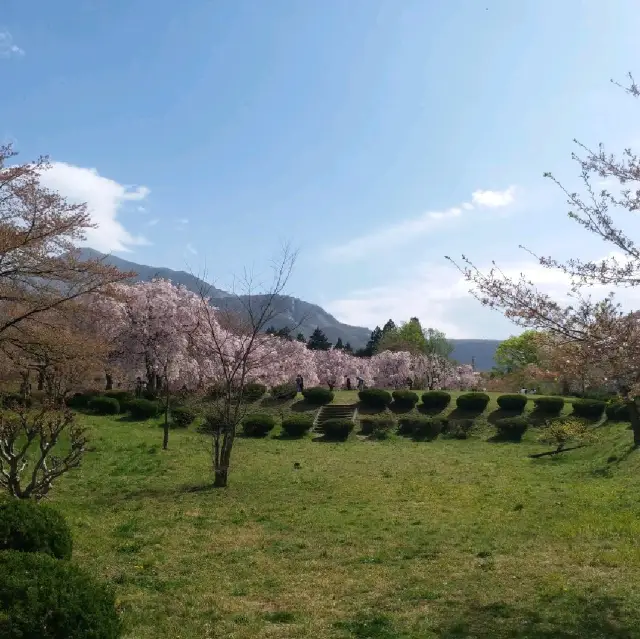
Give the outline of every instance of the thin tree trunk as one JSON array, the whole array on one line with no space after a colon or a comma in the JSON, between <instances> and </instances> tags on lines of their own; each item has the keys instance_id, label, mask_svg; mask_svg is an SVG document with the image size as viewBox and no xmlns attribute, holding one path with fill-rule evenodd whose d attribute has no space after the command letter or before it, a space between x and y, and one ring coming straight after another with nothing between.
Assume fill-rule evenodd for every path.
<instances>
[{"instance_id":1,"label":"thin tree trunk","mask_svg":"<svg viewBox=\"0 0 640 639\"><path fill-rule=\"evenodd\" d=\"M631 398L627 403L630 419L632 431L633 431L634 447L640 447L640 412L637 405L635 400Z\"/></svg>"},{"instance_id":2,"label":"thin tree trunk","mask_svg":"<svg viewBox=\"0 0 640 639\"><path fill-rule=\"evenodd\" d=\"M169 410L170 397L169 390L169 386L166 382L165 389L166 387L165 398L164 423L163 444L163 450L167 450L168 446L169 436L169 422L168 418Z\"/></svg>"},{"instance_id":3,"label":"thin tree trunk","mask_svg":"<svg viewBox=\"0 0 640 639\"><path fill-rule=\"evenodd\" d=\"M106 386L105 390L109 391L113 389L113 379L111 374L107 373L105 373L106 381Z\"/></svg>"}]
</instances>

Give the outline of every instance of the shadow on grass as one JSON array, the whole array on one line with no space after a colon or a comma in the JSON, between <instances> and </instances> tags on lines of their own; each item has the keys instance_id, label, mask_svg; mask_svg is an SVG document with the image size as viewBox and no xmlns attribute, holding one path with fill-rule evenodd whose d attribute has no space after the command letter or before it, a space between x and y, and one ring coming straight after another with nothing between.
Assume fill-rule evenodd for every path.
<instances>
[{"instance_id":1,"label":"shadow on grass","mask_svg":"<svg viewBox=\"0 0 640 639\"><path fill-rule=\"evenodd\" d=\"M407 414L412 412L414 408L413 406L396 405L394 401L389 407L390 411L394 414L399 415Z\"/></svg>"},{"instance_id":2,"label":"shadow on grass","mask_svg":"<svg viewBox=\"0 0 640 639\"><path fill-rule=\"evenodd\" d=\"M517 417L522 416L523 412L522 410L507 410L499 408L493 411L487 416L487 421L494 426L498 419Z\"/></svg>"},{"instance_id":3,"label":"shadow on grass","mask_svg":"<svg viewBox=\"0 0 640 639\"><path fill-rule=\"evenodd\" d=\"M417 406L417 410L421 415L429 417L433 417L439 415L444 411L446 407L442 408L435 407L427 407L422 404Z\"/></svg>"},{"instance_id":4,"label":"shadow on grass","mask_svg":"<svg viewBox=\"0 0 640 639\"><path fill-rule=\"evenodd\" d=\"M385 413L385 408L373 407L367 406L358 401L357 405L358 415L379 415Z\"/></svg>"},{"instance_id":5,"label":"shadow on grass","mask_svg":"<svg viewBox=\"0 0 640 639\"><path fill-rule=\"evenodd\" d=\"M640 620L640 616L636 611L625 610L618 600L608 596L585 597L568 594L555 597L545 597L536 609L521 608L502 602L497 602L484 606L476 605L461 611L453 622L440 626L437 630L437 636L443 639L455 639L489 637L497 639L631 639L638 636L637 629Z\"/></svg>"},{"instance_id":6,"label":"shadow on grass","mask_svg":"<svg viewBox=\"0 0 640 639\"><path fill-rule=\"evenodd\" d=\"M559 412L554 414L547 412L542 411L538 409L534 409L527 417L534 426L540 426L544 425L547 421L559 418L561 416Z\"/></svg>"},{"instance_id":7,"label":"shadow on grass","mask_svg":"<svg viewBox=\"0 0 640 639\"><path fill-rule=\"evenodd\" d=\"M477 419L483 412L483 410L467 410L456 407L448 416L448 420L469 419Z\"/></svg>"},{"instance_id":8,"label":"shadow on grass","mask_svg":"<svg viewBox=\"0 0 640 639\"><path fill-rule=\"evenodd\" d=\"M318 405L308 403L306 400L302 399L295 402L291 405L290 410L294 412L307 412L319 410L320 406Z\"/></svg>"},{"instance_id":9,"label":"shadow on grass","mask_svg":"<svg viewBox=\"0 0 640 639\"><path fill-rule=\"evenodd\" d=\"M277 398L270 396L266 396L257 403L263 408L276 408L281 407L287 404L292 399L283 399Z\"/></svg>"},{"instance_id":10,"label":"shadow on grass","mask_svg":"<svg viewBox=\"0 0 640 639\"><path fill-rule=\"evenodd\" d=\"M283 441L300 440L309 438L309 432L303 434L297 435L291 435L283 432L271 438L273 439Z\"/></svg>"}]
</instances>

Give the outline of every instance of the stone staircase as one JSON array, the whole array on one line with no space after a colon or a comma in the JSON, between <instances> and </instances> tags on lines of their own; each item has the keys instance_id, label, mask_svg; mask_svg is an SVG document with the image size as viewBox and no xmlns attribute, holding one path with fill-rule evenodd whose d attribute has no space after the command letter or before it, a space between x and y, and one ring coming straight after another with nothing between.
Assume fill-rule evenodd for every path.
<instances>
[{"instance_id":1,"label":"stone staircase","mask_svg":"<svg viewBox=\"0 0 640 639\"><path fill-rule=\"evenodd\" d=\"M322 432L323 428L322 427L323 423L330 419L349 419L354 422L357 415L357 404L340 405L334 404L329 404L320 408L315 417L312 430Z\"/></svg>"}]
</instances>

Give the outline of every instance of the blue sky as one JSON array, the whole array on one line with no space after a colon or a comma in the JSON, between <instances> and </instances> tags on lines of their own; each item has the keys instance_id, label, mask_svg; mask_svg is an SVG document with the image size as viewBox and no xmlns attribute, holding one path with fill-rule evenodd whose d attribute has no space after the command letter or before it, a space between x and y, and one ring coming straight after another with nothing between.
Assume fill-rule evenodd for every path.
<instances>
[{"instance_id":1,"label":"blue sky","mask_svg":"<svg viewBox=\"0 0 640 639\"><path fill-rule=\"evenodd\" d=\"M578 173L570 158L573 137L592 145L604 140L612 151L640 142L636 103L608 81L635 69L640 76L640 15L635 1L557 0L322 0L191 0L179 4L165 0L63 0L35 5L19 0L4 0L0 21L0 137L14 142L24 161L46 152L55 163L47 178L49 185L90 204L100 230L89 237L90 245L137 262L208 272L222 288L245 266L261 269L286 240L301 250L289 293L320 304L343 321L372 327L392 316L397 322L415 315L455 337L503 337L516 330L500 316L479 307L444 256L466 254L483 266L495 259L511 273L523 270L554 292L563 282L539 270L517 244L562 257L580 252L596 257L610 252L567 219L564 197L541 173L551 170L573 187ZM629 294L624 303L638 306Z\"/></svg>"}]
</instances>

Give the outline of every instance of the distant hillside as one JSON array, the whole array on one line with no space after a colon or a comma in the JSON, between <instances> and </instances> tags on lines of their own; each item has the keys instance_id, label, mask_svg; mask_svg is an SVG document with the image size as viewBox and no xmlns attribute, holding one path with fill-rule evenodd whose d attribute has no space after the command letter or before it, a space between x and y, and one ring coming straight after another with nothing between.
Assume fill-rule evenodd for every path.
<instances>
[{"instance_id":1,"label":"distant hillside","mask_svg":"<svg viewBox=\"0 0 640 639\"><path fill-rule=\"evenodd\" d=\"M307 338L317 326L324 331L330 341L335 343L339 337L345 343L349 342L355 350L365 346L371 334L371 329L342 323L319 306L290 296L279 296L277 305L278 315L270 324L278 328L297 326L297 332L302 332ZM89 248L83 248L80 255L84 259L101 259L121 270L134 272L138 275L131 281L150 281L155 278L163 278L184 286L195 293L207 288L216 306L232 310L242 311L243 296L237 297L227 292L209 285L198 277L186 272L134 263L112 255L106 255ZM489 371L494 365L493 357L500 340L466 339L450 339L454 346L452 357L461 364L471 364L475 358L476 371Z\"/></svg>"}]
</instances>

